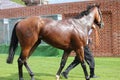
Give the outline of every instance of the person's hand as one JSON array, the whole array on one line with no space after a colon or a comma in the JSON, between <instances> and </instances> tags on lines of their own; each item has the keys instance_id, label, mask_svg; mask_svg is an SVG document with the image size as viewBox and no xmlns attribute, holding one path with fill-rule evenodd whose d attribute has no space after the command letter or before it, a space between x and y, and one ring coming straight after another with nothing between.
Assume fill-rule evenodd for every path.
<instances>
[{"instance_id":1,"label":"person's hand","mask_svg":"<svg viewBox=\"0 0 120 80\"><path fill-rule=\"evenodd\" d=\"M88 40L88 44L92 44L92 38L89 38Z\"/></svg>"},{"instance_id":2,"label":"person's hand","mask_svg":"<svg viewBox=\"0 0 120 80\"><path fill-rule=\"evenodd\" d=\"M96 27L93 23L92 28L95 29L96 29Z\"/></svg>"}]
</instances>

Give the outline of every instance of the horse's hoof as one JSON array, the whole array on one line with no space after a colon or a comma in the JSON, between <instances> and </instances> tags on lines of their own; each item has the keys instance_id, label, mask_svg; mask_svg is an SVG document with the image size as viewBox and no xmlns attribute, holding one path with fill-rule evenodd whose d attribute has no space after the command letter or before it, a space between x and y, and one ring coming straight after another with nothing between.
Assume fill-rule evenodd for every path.
<instances>
[{"instance_id":1,"label":"horse's hoof","mask_svg":"<svg viewBox=\"0 0 120 80\"><path fill-rule=\"evenodd\" d=\"M89 75L87 78L86 76L86 80L90 80L90 79Z\"/></svg>"},{"instance_id":2,"label":"horse's hoof","mask_svg":"<svg viewBox=\"0 0 120 80\"><path fill-rule=\"evenodd\" d=\"M60 80L60 76L58 75L56 75L56 80Z\"/></svg>"},{"instance_id":3,"label":"horse's hoof","mask_svg":"<svg viewBox=\"0 0 120 80\"><path fill-rule=\"evenodd\" d=\"M33 76L31 79L31 80L35 80Z\"/></svg>"},{"instance_id":4,"label":"horse's hoof","mask_svg":"<svg viewBox=\"0 0 120 80\"><path fill-rule=\"evenodd\" d=\"M25 80L23 78L19 78L19 80Z\"/></svg>"},{"instance_id":5,"label":"horse's hoof","mask_svg":"<svg viewBox=\"0 0 120 80\"><path fill-rule=\"evenodd\" d=\"M90 80L90 78L85 79L88 80Z\"/></svg>"},{"instance_id":6,"label":"horse's hoof","mask_svg":"<svg viewBox=\"0 0 120 80\"><path fill-rule=\"evenodd\" d=\"M67 77L68 74L64 72L60 74L66 79L68 79L68 75Z\"/></svg>"}]
</instances>

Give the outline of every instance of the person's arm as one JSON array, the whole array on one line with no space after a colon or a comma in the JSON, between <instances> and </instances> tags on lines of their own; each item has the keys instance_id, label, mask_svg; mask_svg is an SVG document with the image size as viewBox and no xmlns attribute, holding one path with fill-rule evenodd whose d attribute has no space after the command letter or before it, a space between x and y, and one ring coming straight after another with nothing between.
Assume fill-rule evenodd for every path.
<instances>
[{"instance_id":1,"label":"person's arm","mask_svg":"<svg viewBox=\"0 0 120 80\"><path fill-rule=\"evenodd\" d=\"M99 44L99 37L97 29L95 25L93 23L92 28L95 34L95 41L96 41L95 45L98 46Z\"/></svg>"},{"instance_id":2,"label":"person's arm","mask_svg":"<svg viewBox=\"0 0 120 80\"><path fill-rule=\"evenodd\" d=\"M90 38L90 36L93 30L95 30L95 28L96 28L94 24L93 24L91 29L89 30L88 35L88 45L92 44L92 38Z\"/></svg>"}]
</instances>

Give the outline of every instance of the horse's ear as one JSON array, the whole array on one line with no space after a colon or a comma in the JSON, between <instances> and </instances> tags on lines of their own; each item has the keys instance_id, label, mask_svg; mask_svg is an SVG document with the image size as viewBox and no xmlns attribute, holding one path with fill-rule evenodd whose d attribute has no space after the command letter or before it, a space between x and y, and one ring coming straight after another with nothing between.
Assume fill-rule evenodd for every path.
<instances>
[{"instance_id":1,"label":"horse's ear","mask_svg":"<svg viewBox=\"0 0 120 80\"><path fill-rule=\"evenodd\" d=\"M92 4L88 4L87 6L87 10L91 9L93 6Z\"/></svg>"},{"instance_id":2,"label":"horse's ear","mask_svg":"<svg viewBox=\"0 0 120 80\"><path fill-rule=\"evenodd\" d=\"M100 3L96 3L92 5L95 7L98 7L99 8L101 4Z\"/></svg>"},{"instance_id":3,"label":"horse's ear","mask_svg":"<svg viewBox=\"0 0 120 80\"><path fill-rule=\"evenodd\" d=\"M102 3L99 3L95 5L98 7L99 8L101 4Z\"/></svg>"},{"instance_id":4,"label":"horse's ear","mask_svg":"<svg viewBox=\"0 0 120 80\"><path fill-rule=\"evenodd\" d=\"M91 9L90 8L90 5L87 5L87 10Z\"/></svg>"}]
</instances>

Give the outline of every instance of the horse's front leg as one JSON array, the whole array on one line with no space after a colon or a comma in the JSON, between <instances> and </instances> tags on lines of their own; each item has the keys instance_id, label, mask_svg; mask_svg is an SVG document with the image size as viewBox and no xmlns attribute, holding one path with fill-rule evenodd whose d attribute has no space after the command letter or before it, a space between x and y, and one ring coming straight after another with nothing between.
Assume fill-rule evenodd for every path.
<instances>
[{"instance_id":1,"label":"horse's front leg","mask_svg":"<svg viewBox=\"0 0 120 80\"><path fill-rule=\"evenodd\" d=\"M90 80L90 78L89 78L87 70L86 65L84 61L84 49L85 48L81 47L80 48L76 50L76 53L81 62L81 65L83 69L85 77L86 80Z\"/></svg>"},{"instance_id":2,"label":"horse's front leg","mask_svg":"<svg viewBox=\"0 0 120 80\"><path fill-rule=\"evenodd\" d=\"M56 76L57 80L59 80L60 76L60 74L66 63L68 56L70 52L71 51L64 51L61 61L60 66L57 72Z\"/></svg>"},{"instance_id":3,"label":"horse's front leg","mask_svg":"<svg viewBox=\"0 0 120 80\"><path fill-rule=\"evenodd\" d=\"M84 61L81 62L82 69L83 69L86 80L90 80L90 78L89 78L87 70L86 65Z\"/></svg>"}]
</instances>

